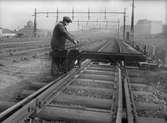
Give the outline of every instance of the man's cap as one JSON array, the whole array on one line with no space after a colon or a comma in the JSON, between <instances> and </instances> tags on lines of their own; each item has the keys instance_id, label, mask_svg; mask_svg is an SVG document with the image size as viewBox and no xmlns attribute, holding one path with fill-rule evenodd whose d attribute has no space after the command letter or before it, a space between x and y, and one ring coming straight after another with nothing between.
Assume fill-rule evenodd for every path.
<instances>
[{"instance_id":1,"label":"man's cap","mask_svg":"<svg viewBox=\"0 0 167 123\"><path fill-rule=\"evenodd\" d=\"M66 16L64 16L63 19L63 21L65 21L69 23L72 23L72 21L70 17Z\"/></svg>"}]
</instances>

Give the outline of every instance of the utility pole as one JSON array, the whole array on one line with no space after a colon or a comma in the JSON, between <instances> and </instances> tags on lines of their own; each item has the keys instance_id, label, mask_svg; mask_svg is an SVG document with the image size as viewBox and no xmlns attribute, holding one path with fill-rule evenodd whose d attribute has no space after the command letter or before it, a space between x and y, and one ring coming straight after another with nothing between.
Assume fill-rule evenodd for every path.
<instances>
[{"instance_id":1,"label":"utility pole","mask_svg":"<svg viewBox=\"0 0 167 123\"><path fill-rule=\"evenodd\" d=\"M99 27L98 28L99 23L98 25L98 19L97 17L96 25L97 31Z\"/></svg>"},{"instance_id":2,"label":"utility pole","mask_svg":"<svg viewBox=\"0 0 167 123\"><path fill-rule=\"evenodd\" d=\"M119 36L120 30L119 32L120 26L120 21L118 20L117 30L118 38L119 40Z\"/></svg>"},{"instance_id":3,"label":"utility pole","mask_svg":"<svg viewBox=\"0 0 167 123\"><path fill-rule=\"evenodd\" d=\"M72 10L72 20L74 20L74 7Z\"/></svg>"},{"instance_id":4,"label":"utility pole","mask_svg":"<svg viewBox=\"0 0 167 123\"><path fill-rule=\"evenodd\" d=\"M132 39L132 45L134 45L134 0L132 0L132 9L131 22L131 39L132 37L131 41Z\"/></svg>"},{"instance_id":5,"label":"utility pole","mask_svg":"<svg viewBox=\"0 0 167 123\"><path fill-rule=\"evenodd\" d=\"M37 12L35 7L34 16L34 26L33 33L34 37L36 37L37 29L37 24L36 21L37 23L36 17L37 19Z\"/></svg>"},{"instance_id":6,"label":"utility pole","mask_svg":"<svg viewBox=\"0 0 167 123\"><path fill-rule=\"evenodd\" d=\"M88 8L88 20L90 20L90 8Z\"/></svg>"},{"instance_id":7,"label":"utility pole","mask_svg":"<svg viewBox=\"0 0 167 123\"><path fill-rule=\"evenodd\" d=\"M105 7L104 16L105 21L107 19L106 14L106 9Z\"/></svg>"},{"instance_id":8,"label":"utility pole","mask_svg":"<svg viewBox=\"0 0 167 123\"><path fill-rule=\"evenodd\" d=\"M123 39L125 42L125 38L126 26L126 7L124 10L124 17L123 21L124 19L123 28Z\"/></svg>"},{"instance_id":9,"label":"utility pole","mask_svg":"<svg viewBox=\"0 0 167 123\"><path fill-rule=\"evenodd\" d=\"M78 32L80 28L79 18L77 24Z\"/></svg>"},{"instance_id":10,"label":"utility pole","mask_svg":"<svg viewBox=\"0 0 167 123\"><path fill-rule=\"evenodd\" d=\"M59 12L57 7L57 11L56 14L57 14L56 18L56 22L58 22L59 18Z\"/></svg>"}]
</instances>

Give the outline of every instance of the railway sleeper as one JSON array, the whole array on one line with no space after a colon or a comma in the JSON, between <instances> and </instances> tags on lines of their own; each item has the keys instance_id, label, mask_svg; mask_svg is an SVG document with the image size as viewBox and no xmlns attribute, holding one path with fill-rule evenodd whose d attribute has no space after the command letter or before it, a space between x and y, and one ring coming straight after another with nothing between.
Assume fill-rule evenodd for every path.
<instances>
[{"instance_id":1,"label":"railway sleeper","mask_svg":"<svg viewBox=\"0 0 167 123\"><path fill-rule=\"evenodd\" d=\"M113 100L111 99L102 99L87 97L83 96L69 95L63 94L58 95L57 98L56 96L54 100L52 100L50 104L54 104L53 105L58 103L59 104L64 104L71 105L69 104L75 105L79 105L84 107L95 108L106 109L110 109L113 102Z\"/></svg>"},{"instance_id":2,"label":"railway sleeper","mask_svg":"<svg viewBox=\"0 0 167 123\"><path fill-rule=\"evenodd\" d=\"M114 76L104 75L88 74L81 74L80 73L79 78L85 79L83 78L96 80L101 80L114 81Z\"/></svg>"},{"instance_id":3,"label":"railway sleeper","mask_svg":"<svg viewBox=\"0 0 167 123\"><path fill-rule=\"evenodd\" d=\"M75 81L71 84L74 85L76 85L88 87L88 86L91 87L104 88L108 89L112 89L116 86L112 83L107 83L101 82L103 83L99 82L87 81Z\"/></svg>"},{"instance_id":4,"label":"railway sleeper","mask_svg":"<svg viewBox=\"0 0 167 123\"><path fill-rule=\"evenodd\" d=\"M115 68L116 67L109 65L111 64L105 64L98 62L97 63L95 62L91 64L90 63L89 67L93 67L105 69L104 68L107 70L114 70Z\"/></svg>"},{"instance_id":5,"label":"railway sleeper","mask_svg":"<svg viewBox=\"0 0 167 123\"><path fill-rule=\"evenodd\" d=\"M112 84L112 86L115 82L114 81L100 80L86 79L88 78L83 79L85 78L78 78L73 81L76 82L78 81L84 83L84 82L97 83Z\"/></svg>"},{"instance_id":6,"label":"railway sleeper","mask_svg":"<svg viewBox=\"0 0 167 123\"><path fill-rule=\"evenodd\" d=\"M93 70L106 71L110 71L110 72L114 70L113 68L107 67L109 68L99 67L94 66L90 66L85 69L89 70Z\"/></svg>"},{"instance_id":7,"label":"railway sleeper","mask_svg":"<svg viewBox=\"0 0 167 123\"><path fill-rule=\"evenodd\" d=\"M66 108L60 107L46 106L44 109L35 115L37 117L43 120L50 121L57 121L61 120L66 121L73 121L77 123L111 123L112 121L112 114L110 113L94 111L87 110L83 110L79 108L77 109L78 108L73 109L75 108L70 108L64 107Z\"/></svg>"},{"instance_id":8,"label":"railway sleeper","mask_svg":"<svg viewBox=\"0 0 167 123\"><path fill-rule=\"evenodd\" d=\"M81 73L86 74L90 74L103 75L108 75L113 76L115 73L112 71L107 71L95 70L87 69L89 70L85 70Z\"/></svg>"},{"instance_id":9,"label":"railway sleeper","mask_svg":"<svg viewBox=\"0 0 167 123\"><path fill-rule=\"evenodd\" d=\"M138 117L137 120L138 118L138 123L165 123L167 122L163 119L161 118L157 118L143 117Z\"/></svg>"},{"instance_id":10,"label":"railway sleeper","mask_svg":"<svg viewBox=\"0 0 167 123\"><path fill-rule=\"evenodd\" d=\"M62 92L69 95L71 95L86 96L100 98L108 99L112 99L113 95L113 90L109 89L96 88L92 87L75 86L70 86L68 87Z\"/></svg>"}]
</instances>

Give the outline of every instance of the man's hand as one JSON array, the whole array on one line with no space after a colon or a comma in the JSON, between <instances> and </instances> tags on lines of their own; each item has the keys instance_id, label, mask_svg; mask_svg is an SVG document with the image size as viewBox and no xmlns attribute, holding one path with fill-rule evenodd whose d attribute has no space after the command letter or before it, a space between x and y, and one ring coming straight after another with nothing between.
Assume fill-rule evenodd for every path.
<instances>
[{"instance_id":1,"label":"man's hand","mask_svg":"<svg viewBox=\"0 0 167 123\"><path fill-rule=\"evenodd\" d=\"M77 44L80 42L78 40L74 40L74 43Z\"/></svg>"}]
</instances>

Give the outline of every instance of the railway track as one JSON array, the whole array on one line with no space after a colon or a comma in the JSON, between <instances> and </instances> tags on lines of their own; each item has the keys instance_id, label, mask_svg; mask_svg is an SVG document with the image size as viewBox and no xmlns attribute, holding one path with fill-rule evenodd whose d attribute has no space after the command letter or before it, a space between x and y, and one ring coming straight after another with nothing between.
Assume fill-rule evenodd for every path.
<instances>
[{"instance_id":1,"label":"railway track","mask_svg":"<svg viewBox=\"0 0 167 123\"><path fill-rule=\"evenodd\" d=\"M6 61L10 61L10 60L18 62L16 61L18 61L31 58L31 57L35 58L36 57L40 57L46 54L48 55L49 54L50 48L48 44L48 42L40 41L31 41L29 42L19 42L1 43L0 45L3 49L4 50L0 50L0 54L1 60L2 62L6 60ZM92 50L92 49L95 50L97 49L107 41L94 41L85 44L84 42L79 45L80 50L85 50L83 49ZM95 47L92 47L93 46Z\"/></svg>"},{"instance_id":2,"label":"railway track","mask_svg":"<svg viewBox=\"0 0 167 123\"><path fill-rule=\"evenodd\" d=\"M21 95L20 101L13 106L8 108L0 114L0 121L4 123L28 123L32 122L37 123L50 123L54 122L71 123L81 123L79 122L88 123L137 123L138 118L137 111L137 107L133 95L133 90L131 89L130 76L126 67L123 61L119 61L115 64L108 62L101 62L95 60L85 59L82 63L80 68L75 68L66 74L63 75L48 84L40 83L32 83L31 90L25 90ZM113 41L111 41L106 43L99 49L99 53L103 52L103 53L107 52L122 53L122 46L118 44L113 45ZM126 57L126 52L124 57ZM124 48L125 51L125 45Z\"/></svg>"},{"instance_id":3,"label":"railway track","mask_svg":"<svg viewBox=\"0 0 167 123\"><path fill-rule=\"evenodd\" d=\"M38 113L36 115L40 120L44 120L45 121L49 120L53 121L58 120L63 120L76 121L74 120L81 122L110 122L114 120L115 120L116 116L117 98L117 89L118 71L113 66L107 65L107 66L95 64L91 62L75 75L75 77L69 81L68 85L64 87L63 88L59 93L60 94L54 94L52 99L45 104L45 108L43 109ZM48 112L52 112L53 115L47 115ZM57 115L57 117L54 116Z\"/></svg>"},{"instance_id":4,"label":"railway track","mask_svg":"<svg viewBox=\"0 0 167 123\"><path fill-rule=\"evenodd\" d=\"M166 106L166 91L160 87L159 82L155 83L152 82L147 79L147 77L152 77L154 76L150 75L151 71L149 70L143 70L136 68L128 68L127 71L128 77L127 75L126 82L128 85L129 93L131 97L130 96L131 103L133 107L133 114L137 123L166 123L167 121L165 120L166 116L167 107Z\"/></svg>"},{"instance_id":5,"label":"railway track","mask_svg":"<svg viewBox=\"0 0 167 123\"><path fill-rule=\"evenodd\" d=\"M43 82L39 81L41 82L34 82L29 85L29 87L24 90L19 93L21 94L16 95L16 97L15 98L10 100L11 101L5 101L1 100L0 103L0 112L1 112L14 105L18 102L22 100L33 93L47 84L47 80L46 82L44 81L45 82L41 81ZM3 58L1 55L1 57L5 62L5 63L7 62L6 59L8 60L9 59L19 60L19 62L21 57L21 61L22 60L25 60L23 59L22 58L25 58L30 57L35 55L42 56L45 54L49 55L49 47L45 47L47 48L43 48L35 49L37 48L32 49L15 52L12 55L8 56L4 55ZM105 43L107 41L102 41L104 42L101 42L96 46L92 49L96 49ZM80 47L81 50L84 46L84 44L81 44ZM95 43L97 42L92 42Z\"/></svg>"},{"instance_id":6,"label":"railway track","mask_svg":"<svg viewBox=\"0 0 167 123\"><path fill-rule=\"evenodd\" d=\"M118 98L118 91L119 85L118 87L119 75L119 69L114 66L106 64L101 64L94 62L90 62L89 60L85 60L80 69L71 71L68 75L56 82L56 81L53 82L38 91L38 93L42 93L36 97L32 97L30 104L26 105L19 110L18 109L17 104L13 108L10 108L1 114L1 122L8 123L13 122L25 122L25 120L29 120L30 116L34 115L35 119L34 122L38 122L43 120L43 122L49 120L53 121L57 120L58 121L60 120L71 121L71 122L76 120L80 122L111 122L116 119L116 114ZM17 115L17 117L10 118L10 115L5 121L5 115L6 117L10 110L14 110L16 107L17 111L12 115ZM51 112L52 116L47 117L47 113L49 109ZM59 114L58 117L53 116L56 114ZM19 121L21 117L23 120ZM54 107L55 110L51 110Z\"/></svg>"}]
</instances>

